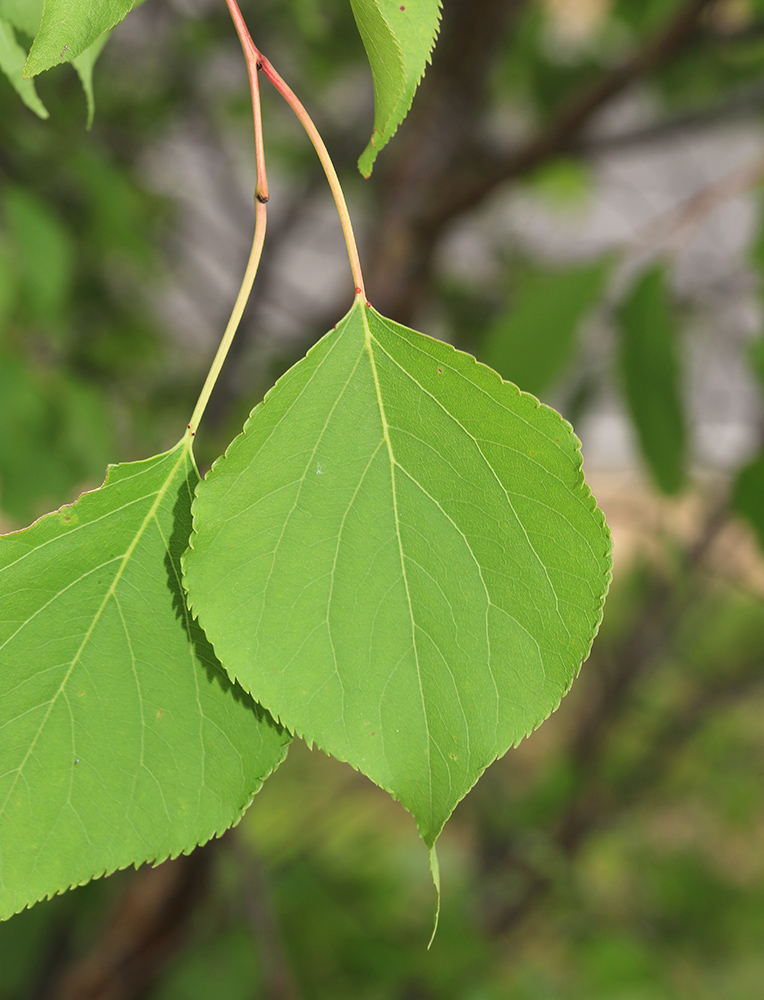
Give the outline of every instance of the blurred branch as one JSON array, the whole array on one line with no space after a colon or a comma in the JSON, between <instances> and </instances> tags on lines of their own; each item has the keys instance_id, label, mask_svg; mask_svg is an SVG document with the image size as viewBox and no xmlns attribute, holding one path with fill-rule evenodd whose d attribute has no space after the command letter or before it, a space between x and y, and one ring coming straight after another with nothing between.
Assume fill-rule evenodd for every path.
<instances>
[{"instance_id":1,"label":"blurred branch","mask_svg":"<svg viewBox=\"0 0 764 1000\"><path fill-rule=\"evenodd\" d=\"M717 126L721 123L727 124L757 115L764 109L764 87L760 82L752 86L739 89L727 95L726 99L710 107L672 117L627 131L594 135L579 139L573 146L573 152L580 156L594 157L615 151L645 146L656 142L675 141L681 142L689 135Z\"/></svg>"},{"instance_id":2,"label":"blurred branch","mask_svg":"<svg viewBox=\"0 0 764 1000\"><path fill-rule=\"evenodd\" d=\"M228 837L228 845L235 858L241 874L240 886L244 913L252 931L254 942L257 947L262 967L262 995L268 1000L299 1000L300 995L297 989L286 954L273 904L266 873L256 854L242 843L237 831L233 831Z\"/></svg>"},{"instance_id":3,"label":"blurred branch","mask_svg":"<svg viewBox=\"0 0 764 1000\"><path fill-rule=\"evenodd\" d=\"M139 1000L149 994L172 957L186 943L189 932L189 917L201 896L205 894L211 867L218 841L212 841L204 847L153 868L145 866L135 875L116 901L114 908L85 955L71 957L51 968L46 981L35 995L40 1000Z\"/></svg>"},{"instance_id":4,"label":"blurred branch","mask_svg":"<svg viewBox=\"0 0 764 1000\"><path fill-rule=\"evenodd\" d=\"M658 215L639 228L627 241L627 249L641 255L648 249L652 254L670 246L682 247L692 239L697 229L710 214L722 204L748 191L764 180L764 158L759 156L743 166L727 173L721 178L702 187L683 201Z\"/></svg>"},{"instance_id":5,"label":"blurred branch","mask_svg":"<svg viewBox=\"0 0 764 1000\"><path fill-rule=\"evenodd\" d=\"M461 200L452 205L450 211L461 211L481 200L500 183L525 174L542 163L573 148L574 140L604 106L633 83L655 71L675 57L695 36L703 14L717 0L690 0L661 31L627 62L605 73L598 81L571 100L542 132L525 146L502 157L495 158L493 163L488 165L483 177L476 177L471 186L463 186Z\"/></svg>"},{"instance_id":6,"label":"blurred branch","mask_svg":"<svg viewBox=\"0 0 764 1000\"><path fill-rule=\"evenodd\" d=\"M571 152L594 116L631 85L669 62L696 37L704 14L717 0L688 0L644 47L623 64L602 74L599 79L574 96L539 133L521 146L503 153L489 147L476 134L475 123L481 120L481 86L495 46L505 38L511 24L505 5L483 0L486 11L477 11L469 0L455 2L451 19L444 22L440 46L405 128L404 139L399 140L396 163L385 170L375 252L368 272L372 298L381 310L402 322L409 322L426 288L437 242L448 223L485 200L498 186L527 174L557 156ZM484 22L490 32L486 52L470 45L469 40ZM479 82L460 89L460 81L472 71ZM516 14L519 3L510 7Z\"/></svg>"},{"instance_id":7,"label":"blurred branch","mask_svg":"<svg viewBox=\"0 0 764 1000\"><path fill-rule=\"evenodd\" d=\"M716 48L720 46L731 46L752 41L757 41L764 37L764 19L752 19L748 24L738 28L731 28L717 27L702 33L699 39L700 44Z\"/></svg>"}]
</instances>

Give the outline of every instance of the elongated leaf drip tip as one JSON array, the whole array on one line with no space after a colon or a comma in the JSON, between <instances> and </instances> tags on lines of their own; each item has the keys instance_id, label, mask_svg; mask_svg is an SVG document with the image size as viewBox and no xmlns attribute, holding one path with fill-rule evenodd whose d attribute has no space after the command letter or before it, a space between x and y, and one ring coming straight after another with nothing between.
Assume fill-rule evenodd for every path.
<instances>
[{"instance_id":1,"label":"elongated leaf drip tip","mask_svg":"<svg viewBox=\"0 0 764 1000\"><path fill-rule=\"evenodd\" d=\"M433 846L429 851L430 868L437 896L435 917L433 931L427 947L429 951L431 947L436 935L438 927L441 901L441 894L439 864L435 847Z\"/></svg>"}]
</instances>

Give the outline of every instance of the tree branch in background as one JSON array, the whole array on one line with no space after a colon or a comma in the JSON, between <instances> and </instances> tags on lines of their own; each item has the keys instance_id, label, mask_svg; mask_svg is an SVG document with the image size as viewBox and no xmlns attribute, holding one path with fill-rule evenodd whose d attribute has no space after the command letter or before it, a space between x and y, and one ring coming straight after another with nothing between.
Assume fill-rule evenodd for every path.
<instances>
[{"instance_id":1,"label":"tree branch in background","mask_svg":"<svg viewBox=\"0 0 764 1000\"><path fill-rule=\"evenodd\" d=\"M580 137L575 143L572 150L576 155L592 158L615 151L626 150L655 143L683 142L687 136L700 133L707 129L756 117L764 108L764 86L757 84L729 92L724 99L709 107L677 115L626 131Z\"/></svg>"},{"instance_id":2,"label":"tree branch in background","mask_svg":"<svg viewBox=\"0 0 764 1000\"><path fill-rule=\"evenodd\" d=\"M520 147L503 154L487 146L475 130L475 123L483 121L486 67L496 46L504 42L523 3L503 4L493 0L482 0L478 10L470 0L456 0L446 19L432 66L399 140L396 159L385 171L369 277L371 295L377 307L400 322L410 322L427 288L436 246L448 223L485 200L501 184L521 177L561 154L573 152L582 132L598 112L633 83L667 64L695 38L705 13L717 0L691 0L679 9L659 33L627 62L602 74L598 80L573 97L541 132ZM469 42L481 31L488 31L487 52Z\"/></svg>"},{"instance_id":3,"label":"tree branch in background","mask_svg":"<svg viewBox=\"0 0 764 1000\"><path fill-rule=\"evenodd\" d=\"M200 899L206 894L209 877L219 841L213 840L203 847L153 868L143 867L119 896L101 931L93 940L87 953L81 956L67 956L51 967L46 979L35 995L42 1000L138 1000L148 995L171 959L186 944L189 933L189 919Z\"/></svg>"},{"instance_id":4,"label":"tree branch in background","mask_svg":"<svg viewBox=\"0 0 764 1000\"><path fill-rule=\"evenodd\" d=\"M299 1000L300 996L287 957L274 908L267 873L256 854L242 843L238 833L234 829L227 839L227 845L232 852L241 873L240 883L242 907L253 936L253 943L258 952L262 968L262 991L266 1000Z\"/></svg>"}]
</instances>

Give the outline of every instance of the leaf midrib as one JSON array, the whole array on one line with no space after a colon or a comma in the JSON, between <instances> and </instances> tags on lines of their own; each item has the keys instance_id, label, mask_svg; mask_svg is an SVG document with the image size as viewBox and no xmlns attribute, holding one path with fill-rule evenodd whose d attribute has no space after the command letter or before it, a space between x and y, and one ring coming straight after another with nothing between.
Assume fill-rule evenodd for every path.
<instances>
[{"instance_id":1,"label":"leaf midrib","mask_svg":"<svg viewBox=\"0 0 764 1000\"><path fill-rule=\"evenodd\" d=\"M364 334L364 348L368 353L382 427L383 437L389 455L394 519L402 577L405 589L411 627L411 636L426 737L426 752L429 807L429 821L434 816L431 746L432 738L430 733L417 644L416 627L400 529L395 471L396 462L378 376L372 343L373 338L366 314L367 305L359 298L356 305L361 311Z\"/></svg>"},{"instance_id":2,"label":"leaf midrib","mask_svg":"<svg viewBox=\"0 0 764 1000\"><path fill-rule=\"evenodd\" d=\"M23 759L19 765L12 783L0 808L0 815L3 814L26 764L34 750L57 701L64 691L66 685L82 655L109 600L113 596L125 570L136 548L164 498L177 471L191 450L191 440L188 434L182 439L178 460L172 467L165 480L157 492L156 497L121 561L120 565L77 651L71 661L57 690L51 698L44 716L39 725L37 732L31 742Z\"/></svg>"}]
</instances>

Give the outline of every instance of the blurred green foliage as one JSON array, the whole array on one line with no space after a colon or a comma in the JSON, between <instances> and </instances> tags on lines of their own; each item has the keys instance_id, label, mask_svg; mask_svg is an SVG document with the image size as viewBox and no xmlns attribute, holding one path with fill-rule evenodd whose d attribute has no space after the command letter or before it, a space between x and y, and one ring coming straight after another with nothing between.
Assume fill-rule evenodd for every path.
<instances>
[{"instance_id":1,"label":"blurred green foliage","mask_svg":"<svg viewBox=\"0 0 764 1000\"><path fill-rule=\"evenodd\" d=\"M537 396L546 391L570 364L574 351L576 334L582 320L600 298L611 261L597 261L585 265L549 272L543 272L527 276L506 309L485 333L481 358L505 378Z\"/></svg>"},{"instance_id":2,"label":"blurred green foliage","mask_svg":"<svg viewBox=\"0 0 764 1000\"><path fill-rule=\"evenodd\" d=\"M686 438L684 411L680 381L679 350L672 307L664 268L659 265L650 268L639 277L619 309L619 362L625 397L644 458L659 488L667 494L677 493L684 483Z\"/></svg>"}]
</instances>

